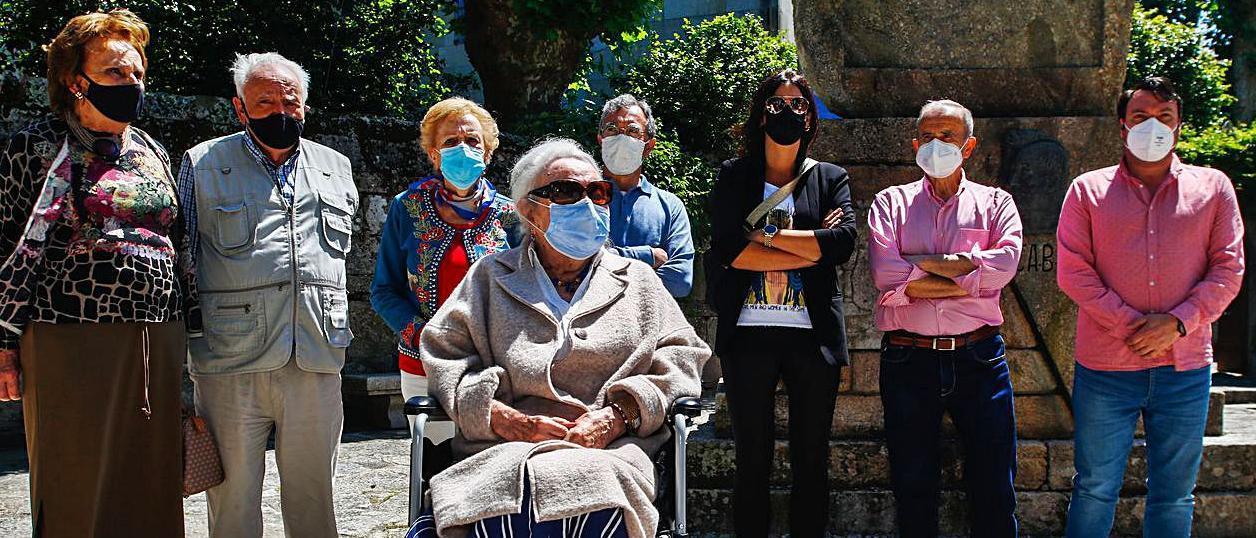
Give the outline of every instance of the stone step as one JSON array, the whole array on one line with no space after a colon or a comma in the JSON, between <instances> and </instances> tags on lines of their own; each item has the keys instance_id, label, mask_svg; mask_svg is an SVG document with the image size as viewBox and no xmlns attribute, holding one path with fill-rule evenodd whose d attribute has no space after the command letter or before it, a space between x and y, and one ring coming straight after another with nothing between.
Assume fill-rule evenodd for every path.
<instances>
[{"instance_id":1,"label":"stone step","mask_svg":"<svg viewBox=\"0 0 1256 538\"><path fill-rule=\"evenodd\" d=\"M1256 493L1256 441L1246 444L1227 437L1207 437L1196 489L1203 492L1249 491ZM868 440L832 440L830 446L829 483L833 489L886 489L890 487L888 453L883 442ZM1073 473L1073 441L1039 441L1025 440L1018 443L1016 488L1021 491L1069 491ZM711 437L700 431L690 438L687 458L690 485L700 488L732 488L735 474L734 443L730 440ZM962 448L957 440L945 440L942 449L942 484L945 489L962 489ZM1130 453L1123 489L1125 495L1145 494L1146 462L1145 444L1138 440ZM777 441L771 480L775 486L786 487L790 480L789 446L786 441Z\"/></svg>"},{"instance_id":2,"label":"stone step","mask_svg":"<svg viewBox=\"0 0 1256 538\"><path fill-rule=\"evenodd\" d=\"M1226 405L1256 403L1256 376L1245 376L1229 373L1217 373L1213 375L1213 388L1225 393L1225 401Z\"/></svg>"},{"instance_id":3,"label":"stone step","mask_svg":"<svg viewBox=\"0 0 1256 538\"><path fill-rule=\"evenodd\" d=\"M406 429L407 421L403 411L404 403L402 399L400 373L369 373L367 374L345 374L342 378L342 393L345 411L345 426L347 430Z\"/></svg>"},{"instance_id":4,"label":"stone step","mask_svg":"<svg viewBox=\"0 0 1256 538\"><path fill-rule=\"evenodd\" d=\"M1018 437L1022 439L1050 440L1072 438L1072 414L1063 395L1049 394L1025 394L1017 393L1015 399ZM853 392L839 393L830 432L833 438L880 438L884 432L884 415L879 395ZM1205 430L1207 436L1221 436L1224 432L1224 410L1227 399L1224 390L1215 389L1210 392L1209 413ZM731 439L732 433L726 393L721 390L716 395L716 412L714 420L717 435ZM776 438L787 438L788 410L788 397L783 389L777 392L775 407ZM954 436L956 431L949 417L943 417L943 435ZM1140 423L1138 430L1140 437L1142 430Z\"/></svg>"},{"instance_id":5,"label":"stone step","mask_svg":"<svg viewBox=\"0 0 1256 538\"><path fill-rule=\"evenodd\" d=\"M1227 422L1234 425L1225 436L1206 437L1196 493L1195 535L1203 537L1254 536L1256 527L1256 403L1224 406ZM836 439L830 441L831 529L835 536L893 535L895 528L893 495L889 490L887 453L881 441L866 439ZM1022 440L1018 446L1017 494L1023 535L1059 535L1063 533L1073 469L1073 441L1048 441ZM732 440L716 437L717 425L713 421L702 423L690 436L688 458L690 526L698 536L725 536L732 532L731 499L735 464ZM1139 535L1144 503L1146 466L1145 447L1139 440L1131 451L1116 522L1116 535ZM946 535L965 535L965 509L961 484L962 474L958 445L952 440L944 442L942 507L940 517ZM786 525L789 470L787 442L777 440L771 507L778 530Z\"/></svg>"},{"instance_id":6,"label":"stone step","mask_svg":"<svg viewBox=\"0 0 1256 538\"><path fill-rule=\"evenodd\" d=\"M896 530L895 506L892 493L884 489L833 491L830 496L830 532L837 536L893 535ZM1201 538L1222 537L1251 537L1256 526L1256 493L1249 492L1198 493L1196 500L1193 535ZM1018 492L1018 516L1022 535L1039 536L1060 536L1064 531L1069 497L1067 493L1050 491ZM688 522L691 533L700 536L727 536L733 529L732 493L727 489L690 489L688 497ZM966 505L961 491L943 491L941 495L939 518L942 534L948 536L967 536ZM1113 531L1115 536L1141 536L1145 497L1128 496L1120 498ZM778 535L788 527L788 490L772 489L770 501L774 532Z\"/></svg>"}]
</instances>

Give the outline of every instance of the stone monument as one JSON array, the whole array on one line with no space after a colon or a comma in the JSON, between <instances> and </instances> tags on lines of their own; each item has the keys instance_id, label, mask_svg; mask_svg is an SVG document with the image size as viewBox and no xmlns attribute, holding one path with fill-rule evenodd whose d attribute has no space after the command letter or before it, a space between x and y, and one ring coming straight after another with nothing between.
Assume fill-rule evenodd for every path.
<instances>
[{"instance_id":1,"label":"stone monument","mask_svg":"<svg viewBox=\"0 0 1256 538\"><path fill-rule=\"evenodd\" d=\"M851 170L856 206L863 209L880 188L920 179L910 144L916 114L927 99L953 99L970 107L977 119L978 150L966 166L971 179L1001 186L1014 194L1025 225L1026 243L1018 278L1005 292L1004 306L1009 344L1046 379L1016 377L1022 422L1065 437L1072 429L1067 397L1072 375L1072 355L1075 307L1055 287L1055 226L1061 201L1071 179L1084 171L1114 164L1121 155L1114 108L1125 74L1132 0L1043 0L1005 1L916 0L888 3L872 0L796 0L795 26L802 68L830 109L847 119L825 123L816 153ZM870 325L872 289L865 265L847 266L849 311L857 314L855 348L876 350L879 334ZM1041 392L1031 399L1028 385ZM1038 408L1051 416L1033 416Z\"/></svg>"}]
</instances>

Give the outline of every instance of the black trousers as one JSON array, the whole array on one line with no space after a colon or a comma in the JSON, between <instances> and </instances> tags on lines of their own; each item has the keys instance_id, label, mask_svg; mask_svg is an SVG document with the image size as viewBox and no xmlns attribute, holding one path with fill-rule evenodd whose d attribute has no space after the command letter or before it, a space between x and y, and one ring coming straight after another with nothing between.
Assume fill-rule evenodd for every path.
<instances>
[{"instance_id":1,"label":"black trousers","mask_svg":"<svg viewBox=\"0 0 1256 538\"><path fill-rule=\"evenodd\" d=\"M828 473L830 431L839 381L840 367L828 364L820 354L813 330L769 327L737 327L734 351L720 357L735 442L736 473L733 511L735 532L738 537L762 538L769 535L770 523L769 480L775 448L774 409L778 380L783 380L789 399L789 449L792 474L790 502L790 535L795 538L823 537L828 525L829 502Z\"/></svg>"}]
</instances>

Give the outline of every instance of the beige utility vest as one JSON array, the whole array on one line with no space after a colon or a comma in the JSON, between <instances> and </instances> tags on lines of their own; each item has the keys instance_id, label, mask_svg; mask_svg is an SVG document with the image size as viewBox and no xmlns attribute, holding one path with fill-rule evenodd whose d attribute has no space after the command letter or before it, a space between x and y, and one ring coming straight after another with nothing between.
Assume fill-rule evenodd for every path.
<instances>
[{"instance_id":1,"label":"beige utility vest","mask_svg":"<svg viewBox=\"0 0 1256 538\"><path fill-rule=\"evenodd\" d=\"M243 132L202 143L187 152L194 168L200 250L197 259L198 281L204 336L189 341L191 373L205 375L259 372L281 368L294 358L302 370L321 373L339 373L353 335L349 325L345 262L351 246L352 220L358 206L358 195L348 158L330 148L302 138L292 180L295 194L291 208L279 193L272 178L245 145Z\"/></svg>"}]
</instances>

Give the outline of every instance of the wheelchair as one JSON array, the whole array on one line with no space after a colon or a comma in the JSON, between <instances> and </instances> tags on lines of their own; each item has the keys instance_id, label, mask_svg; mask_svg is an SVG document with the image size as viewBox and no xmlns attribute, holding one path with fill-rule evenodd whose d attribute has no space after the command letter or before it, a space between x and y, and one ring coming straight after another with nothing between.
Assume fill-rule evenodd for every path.
<instances>
[{"instance_id":1,"label":"wheelchair","mask_svg":"<svg viewBox=\"0 0 1256 538\"><path fill-rule=\"evenodd\" d=\"M664 445L653 458L657 480L655 507L660 515L658 537L685 538L689 536L686 517L687 476L686 471L686 445L692 420L702 413L702 400L696 397L682 397L673 402L665 426L672 432L672 442ZM411 466L410 471L408 525L413 525L426 507L423 494L432 477L454 463L450 440L434 445L423 437L428 423L451 421L440 404L431 396L415 396L404 404L404 414L414 417L411 433ZM661 479L670 476L672 480Z\"/></svg>"}]
</instances>

